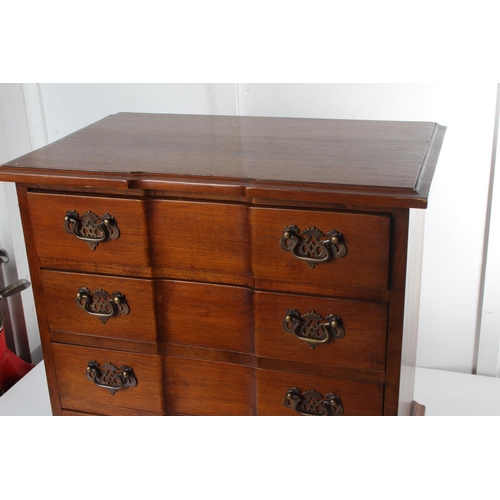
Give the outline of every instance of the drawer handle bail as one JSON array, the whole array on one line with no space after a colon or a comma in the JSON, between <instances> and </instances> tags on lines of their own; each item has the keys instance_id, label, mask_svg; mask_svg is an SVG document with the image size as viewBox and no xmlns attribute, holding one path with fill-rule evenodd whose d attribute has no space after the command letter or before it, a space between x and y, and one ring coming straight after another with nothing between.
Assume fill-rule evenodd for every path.
<instances>
[{"instance_id":1,"label":"drawer handle bail","mask_svg":"<svg viewBox=\"0 0 500 500\"><path fill-rule=\"evenodd\" d=\"M100 366L98 362L94 360L89 362L86 369L87 378L92 381L98 387L109 390L110 394L113 395L118 391L130 387L135 387L138 383L132 368L124 365L119 368L110 362Z\"/></svg>"},{"instance_id":2,"label":"drawer handle bail","mask_svg":"<svg viewBox=\"0 0 500 500\"><path fill-rule=\"evenodd\" d=\"M121 315L127 315L130 310L125 298L120 292L115 292L110 295L102 289L98 289L91 294L88 288L83 287L78 290L76 297L76 305L81 308L90 315L98 317L103 324L106 324L109 318Z\"/></svg>"},{"instance_id":3,"label":"drawer handle bail","mask_svg":"<svg viewBox=\"0 0 500 500\"><path fill-rule=\"evenodd\" d=\"M284 401L284 406L294 410L301 415L310 416L339 416L344 413L344 409L340 397L333 393L328 393L324 396L316 390L307 390L303 395L298 388L294 387L287 391Z\"/></svg>"},{"instance_id":4,"label":"drawer handle bail","mask_svg":"<svg viewBox=\"0 0 500 500\"><path fill-rule=\"evenodd\" d=\"M72 210L67 212L64 218L64 229L68 234L72 234L78 239L87 243L93 251L101 242L117 239L120 235L119 229L113 216L106 213L100 218L95 214L89 211L85 213L80 217L76 211Z\"/></svg>"},{"instance_id":5,"label":"drawer handle bail","mask_svg":"<svg viewBox=\"0 0 500 500\"><path fill-rule=\"evenodd\" d=\"M298 259L306 262L312 270L317 264L327 262L331 260L343 258L347 252L343 234L335 230L331 230L324 235L321 231L314 227L309 228L301 232L297 226L292 225L285 228L283 235L280 241L280 247L285 251L290 252Z\"/></svg>"},{"instance_id":6,"label":"drawer handle bail","mask_svg":"<svg viewBox=\"0 0 500 500\"><path fill-rule=\"evenodd\" d=\"M307 343L311 349L315 349L318 344L323 344L328 342L332 339L338 340L344 338L345 332L341 317L331 314L324 318L319 314L314 311L301 315L299 311L295 309L289 309L286 313L282 326L283 330L294 335L299 339Z\"/></svg>"}]
</instances>

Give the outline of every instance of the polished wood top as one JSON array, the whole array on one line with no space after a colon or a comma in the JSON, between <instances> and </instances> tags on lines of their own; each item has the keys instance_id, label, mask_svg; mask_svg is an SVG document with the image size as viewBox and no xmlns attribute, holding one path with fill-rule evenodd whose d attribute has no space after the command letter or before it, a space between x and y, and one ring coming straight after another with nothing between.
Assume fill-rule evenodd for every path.
<instances>
[{"instance_id":1,"label":"polished wood top","mask_svg":"<svg viewBox=\"0 0 500 500\"><path fill-rule=\"evenodd\" d=\"M23 182L36 182L36 178L43 175L45 184L51 176L83 176L87 178L116 180L116 187L130 187L152 188L148 181L174 180L178 181L248 185L309 185L313 188L348 189L373 196L395 196L408 202L408 206L425 206L429 188L445 129L435 123L283 118L120 113L108 117L51 144L5 164L0 170L0 180ZM119 179L129 183L120 185Z\"/></svg>"}]
</instances>

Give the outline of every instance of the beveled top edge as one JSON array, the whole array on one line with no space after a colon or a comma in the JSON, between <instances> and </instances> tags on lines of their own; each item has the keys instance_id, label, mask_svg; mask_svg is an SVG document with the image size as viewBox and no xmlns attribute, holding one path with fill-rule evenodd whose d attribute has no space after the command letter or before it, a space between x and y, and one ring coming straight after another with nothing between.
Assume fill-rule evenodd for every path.
<instances>
[{"instance_id":1,"label":"beveled top edge","mask_svg":"<svg viewBox=\"0 0 500 500\"><path fill-rule=\"evenodd\" d=\"M144 188L169 189L171 183L195 184L204 183L212 186L232 184L270 189L307 190L337 193L355 192L368 199L396 196L400 202L406 199L408 206L425 206L446 127L429 122L368 121L360 120L333 120L321 118L291 118L206 115L175 115L132 113L119 113L105 118L55 142L5 164L0 170L0 180L28 183L56 184L63 176L68 182L106 184L123 190L139 184Z\"/></svg>"}]
</instances>

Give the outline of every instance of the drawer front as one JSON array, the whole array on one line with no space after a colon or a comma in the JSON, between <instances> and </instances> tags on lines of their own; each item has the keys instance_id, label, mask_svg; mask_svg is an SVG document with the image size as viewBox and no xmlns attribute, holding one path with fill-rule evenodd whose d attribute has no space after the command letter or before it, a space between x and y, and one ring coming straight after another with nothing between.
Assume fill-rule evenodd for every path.
<instances>
[{"instance_id":1,"label":"drawer front","mask_svg":"<svg viewBox=\"0 0 500 500\"><path fill-rule=\"evenodd\" d=\"M159 294L156 296L161 298L161 306L158 312L160 324L160 339L165 342L193 346L249 353L253 353L253 310L252 291L247 288L203 283L172 281L163 281L158 284Z\"/></svg>"},{"instance_id":2,"label":"drawer front","mask_svg":"<svg viewBox=\"0 0 500 500\"><path fill-rule=\"evenodd\" d=\"M41 270L43 297L51 331L75 333L98 337L146 342L163 342L249 353L253 352L253 306L251 289L239 287L189 282L119 278L96 275ZM118 292L123 302L122 307L116 305L112 299ZM88 300L76 298L83 288L88 291Z\"/></svg>"},{"instance_id":3,"label":"drawer front","mask_svg":"<svg viewBox=\"0 0 500 500\"><path fill-rule=\"evenodd\" d=\"M36 248L41 267L57 269L66 269L133 276L159 277L240 284L249 284L251 280L249 247L248 212L246 206L236 205L160 200L148 201L133 199L60 195L44 193L28 193L28 201Z\"/></svg>"},{"instance_id":4,"label":"drawer front","mask_svg":"<svg viewBox=\"0 0 500 500\"><path fill-rule=\"evenodd\" d=\"M254 369L249 367L229 364L176 357L166 357L166 395L167 405L169 413L208 416L254 415L254 386Z\"/></svg>"},{"instance_id":5,"label":"drawer front","mask_svg":"<svg viewBox=\"0 0 500 500\"><path fill-rule=\"evenodd\" d=\"M150 235L155 269L158 275L179 279L240 284L248 284L251 277L249 247L248 210L246 206L232 204L168 201L153 201L150 221L151 227Z\"/></svg>"},{"instance_id":6,"label":"drawer front","mask_svg":"<svg viewBox=\"0 0 500 500\"><path fill-rule=\"evenodd\" d=\"M362 383L347 380L265 370L257 370L257 405L258 415L294 416L303 415L323 416L332 415L361 416L381 416L383 411L383 386Z\"/></svg>"},{"instance_id":7,"label":"drawer front","mask_svg":"<svg viewBox=\"0 0 500 500\"><path fill-rule=\"evenodd\" d=\"M40 274L43 288L43 299L51 331L77 333L92 336L148 342L155 342L157 338L155 316L155 281L124 278L119 278L95 275L41 270ZM119 303L114 302L119 297ZM79 293L81 298L77 298Z\"/></svg>"},{"instance_id":8,"label":"drawer front","mask_svg":"<svg viewBox=\"0 0 500 500\"><path fill-rule=\"evenodd\" d=\"M354 369L383 371L385 366L387 310L386 304L331 299L319 297L255 292L255 335L256 355Z\"/></svg>"},{"instance_id":9,"label":"drawer front","mask_svg":"<svg viewBox=\"0 0 500 500\"><path fill-rule=\"evenodd\" d=\"M112 407L117 409L124 408L123 414L132 409L160 413L164 411L164 402L162 382L162 364L160 356L134 354L121 351L106 350L59 344L53 343L54 360L57 379L60 392L62 409L94 413L91 409L96 407L95 414L100 414L99 407ZM98 367L94 366L88 371L89 363L94 361L98 362ZM123 375L125 366L132 370ZM107 363L111 363L115 367L110 367Z\"/></svg>"},{"instance_id":10,"label":"drawer front","mask_svg":"<svg viewBox=\"0 0 500 500\"><path fill-rule=\"evenodd\" d=\"M390 218L386 216L315 211L256 208L251 208L252 247L254 276L258 279L279 281L289 283L298 291L303 285L314 285L321 286L326 296L333 290L350 289L362 289L385 290L388 286L390 231Z\"/></svg>"},{"instance_id":11,"label":"drawer front","mask_svg":"<svg viewBox=\"0 0 500 500\"><path fill-rule=\"evenodd\" d=\"M131 274L130 267L139 269L150 266L149 251L147 244L147 233L145 205L143 201L131 199L104 198L43 193L28 193L28 203L37 254L42 267L122 274ZM69 212L68 219L64 219Z\"/></svg>"}]
</instances>

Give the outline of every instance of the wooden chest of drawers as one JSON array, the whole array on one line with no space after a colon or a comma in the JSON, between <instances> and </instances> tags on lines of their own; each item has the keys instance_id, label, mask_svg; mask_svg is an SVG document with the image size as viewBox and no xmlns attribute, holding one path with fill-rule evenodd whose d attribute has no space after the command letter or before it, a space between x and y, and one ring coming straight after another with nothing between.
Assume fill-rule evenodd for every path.
<instances>
[{"instance_id":1,"label":"wooden chest of drawers","mask_svg":"<svg viewBox=\"0 0 500 500\"><path fill-rule=\"evenodd\" d=\"M107 118L61 140L0 167L0 181L16 181L52 403L53 414L144 415L409 415L412 399L417 327L423 214L445 129L433 123L385 122L135 114L121 113Z\"/></svg>"}]
</instances>

